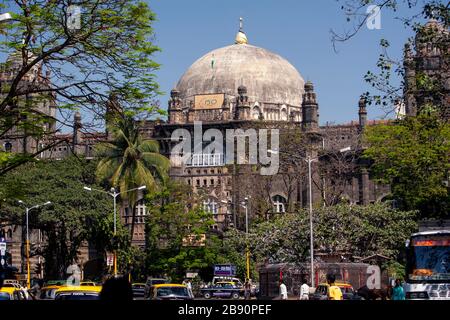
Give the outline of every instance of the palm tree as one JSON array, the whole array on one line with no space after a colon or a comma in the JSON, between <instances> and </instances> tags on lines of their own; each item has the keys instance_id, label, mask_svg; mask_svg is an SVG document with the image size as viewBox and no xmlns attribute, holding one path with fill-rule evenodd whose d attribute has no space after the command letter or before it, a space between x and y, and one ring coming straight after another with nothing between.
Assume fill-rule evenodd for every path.
<instances>
[{"instance_id":1,"label":"palm tree","mask_svg":"<svg viewBox=\"0 0 450 320\"><path fill-rule=\"evenodd\" d=\"M96 169L96 174L99 181L107 181L112 187L117 188L122 192L144 185L151 191L159 189L160 185L165 183L167 179L170 163L168 159L159 153L159 145L157 141L143 138L139 131L139 126L132 116L126 115L122 115L108 128L112 135L111 141L98 144L96 147L96 155L100 160ZM121 194L122 199L127 199L129 207L132 213L131 236L131 240L133 240L135 220L135 207L138 200L138 191Z\"/></svg>"}]
</instances>

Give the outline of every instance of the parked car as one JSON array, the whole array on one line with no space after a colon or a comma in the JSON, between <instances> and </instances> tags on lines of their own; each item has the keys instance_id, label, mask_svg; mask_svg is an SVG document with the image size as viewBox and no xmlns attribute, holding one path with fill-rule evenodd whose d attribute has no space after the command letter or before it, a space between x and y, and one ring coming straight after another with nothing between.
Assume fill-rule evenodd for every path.
<instances>
[{"instance_id":1,"label":"parked car","mask_svg":"<svg viewBox=\"0 0 450 320\"><path fill-rule=\"evenodd\" d=\"M13 286L9 287L2 287L0 290L0 301L5 300L28 300L24 292L20 289Z\"/></svg>"},{"instance_id":2,"label":"parked car","mask_svg":"<svg viewBox=\"0 0 450 320\"><path fill-rule=\"evenodd\" d=\"M28 289L22 286L18 280L12 279L5 279L3 285L4 288L15 288L21 292L21 295L24 295L25 299L20 299L23 300L31 300L33 299L29 292L28 293Z\"/></svg>"},{"instance_id":3,"label":"parked car","mask_svg":"<svg viewBox=\"0 0 450 320\"><path fill-rule=\"evenodd\" d=\"M243 296L244 290L241 286L237 286L234 282L217 282L217 283L207 288L200 289L201 294L205 299L218 298L227 298L238 299Z\"/></svg>"},{"instance_id":4,"label":"parked car","mask_svg":"<svg viewBox=\"0 0 450 320\"><path fill-rule=\"evenodd\" d=\"M99 300L102 287L100 286L65 286L67 287L62 287L56 290L55 295L55 300Z\"/></svg>"},{"instance_id":5,"label":"parked car","mask_svg":"<svg viewBox=\"0 0 450 320\"><path fill-rule=\"evenodd\" d=\"M352 285L347 282L337 281L334 284L340 288L343 295L343 300L360 300L360 298L357 294L355 290L353 289ZM323 283L318 285L314 293L315 294L310 295L310 299L313 300L329 300L329 284L325 283Z\"/></svg>"},{"instance_id":6,"label":"parked car","mask_svg":"<svg viewBox=\"0 0 450 320\"><path fill-rule=\"evenodd\" d=\"M145 288L146 284L144 283L133 283L132 285L133 297L144 297L145 295Z\"/></svg>"},{"instance_id":7,"label":"parked car","mask_svg":"<svg viewBox=\"0 0 450 320\"><path fill-rule=\"evenodd\" d=\"M150 292L149 299L152 300L193 300L193 296L190 293L186 285L178 284L169 284L156 284L151 287Z\"/></svg>"},{"instance_id":8,"label":"parked car","mask_svg":"<svg viewBox=\"0 0 450 320\"><path fill-rule=\"evenodd\" d=\"M213 276L212 284L215 285L220 282L231 282L235 285L239 287L243 287L243 284L239 278L222 276L215 276L214 278Z\"/></svg>"},{"instance_id":9,"label":"parked car","mask_svg":"<svg viewBox=\"0 0 450 320\"><path fill-rule=\"evenodd\" d=\"M43 286L45 287L41 288L39 298L41 300L54 300L55 298L55 294L58 289L62 287L63 286L54 285L50 285L48 286Z\"/></svg>"},{"instance_id":10,"label":"parked car","mask_svg":"<svg viewBox=\"0 0 450 320\"><path fill-rule=\"evenodd\" d=\"M166 284L169 282L168 279L162 278L155 278L149 277L146 282L145 285L144 293L144 297L148 299L150 298L150 290L152 286L159 284Z\"/></svg>"}]
</instances>

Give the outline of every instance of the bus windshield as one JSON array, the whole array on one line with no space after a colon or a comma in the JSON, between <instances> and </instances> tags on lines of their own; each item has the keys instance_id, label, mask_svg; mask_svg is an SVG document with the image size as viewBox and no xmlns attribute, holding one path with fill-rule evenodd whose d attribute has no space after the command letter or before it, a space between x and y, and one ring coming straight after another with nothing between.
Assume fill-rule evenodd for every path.
<instances>
[{"instance_id":1,"label":"bus windshield","mask_svg":"<svg viewBox=\"0 0 450 320\"><path fill-rule=\"evenodd\" d=\"M408 253L407 272L409 280L414 281L446 282L450 282L450 234L447 235L419 236L413 238L410 244L410 249Z\"/></svg>"}]
</instances>

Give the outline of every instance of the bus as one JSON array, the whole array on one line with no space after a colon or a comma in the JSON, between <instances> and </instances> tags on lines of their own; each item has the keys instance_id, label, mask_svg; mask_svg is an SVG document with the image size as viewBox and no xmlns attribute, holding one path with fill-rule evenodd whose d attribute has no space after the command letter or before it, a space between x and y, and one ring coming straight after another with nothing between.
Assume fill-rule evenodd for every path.
<instances>
[{"instance_id":1,"label":"bus","mask_svg":"<svg viewBox=\"0 0 450 320\"><path fill-rule=\"evenodd\" d=\"M405 296L407 300L450 300L450 228L446 227L439 230L431 230L418 232L412 235L406 244L407 250L406 277L404 287Z\"/></svg>"}]
</instances>

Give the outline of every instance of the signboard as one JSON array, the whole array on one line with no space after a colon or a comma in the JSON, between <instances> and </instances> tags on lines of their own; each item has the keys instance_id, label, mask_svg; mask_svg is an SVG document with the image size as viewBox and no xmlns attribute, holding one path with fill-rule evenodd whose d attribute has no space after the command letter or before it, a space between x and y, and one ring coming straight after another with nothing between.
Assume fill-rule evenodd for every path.
<instances>
[{"instance_id":1,"label":"signboard","mask_svg":"<svg viewBox=\"0 0 450 320\"><path fill-rule=\"evenodd\" d=\"M114 254L112 253L107 253L107 266L110 267L108 266L113 266L114 264Z\"/></svg>"},{"instance_id":2,"label":"signboard","mask_svg":"<svg viewBox=\"0 0 450 320\"><path fill-rule=\"evenodd\" d=\"M3 256L7 253L6 252L7 245L5 241L1 241L2 240L4 239L1 239L0 241L0 255Z\"/></svg>"},{"instance_id":3,"label":"signboard","mask_svg":"<svg viewBox=\"0 0 450 320\"><path fill-rule=\"evenodd\" d=\"M226 265L214 265L214 276L228 276L233 277L231 276L236 276L236 266L234 265L228 264Z\"/></svg>"},{"instance_id":4,"label":"signboard","mask_svg":"<svg viewBox=\"0 0 450 320\"><path fill-rule=\"evenodd\" d=\"M225 98L224 94L208 94L206 95L196 95L194 98L194 110L198 110L219 109L222 108L224 102L224 98Z\"/></svg>"}]
</instances>

